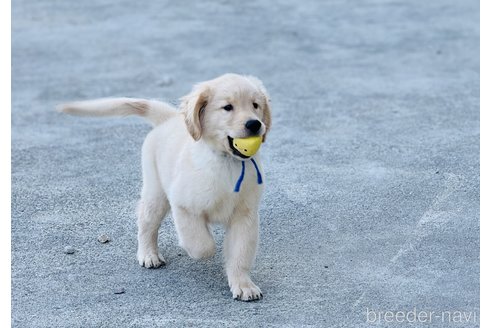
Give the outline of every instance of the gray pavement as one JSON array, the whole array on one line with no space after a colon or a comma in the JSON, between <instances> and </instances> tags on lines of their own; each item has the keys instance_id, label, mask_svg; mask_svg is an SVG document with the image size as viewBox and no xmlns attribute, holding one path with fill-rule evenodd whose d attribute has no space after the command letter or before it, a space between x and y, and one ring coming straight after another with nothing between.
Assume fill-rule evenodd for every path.
<instances>
[{"instance_id":1,"label":"gray pavement","mask_svg":"<svg viewBox=\"0 0 492 328\"><path fill-rule=\"evenodd\" d=\"M479 2L475 0L301 1L36 1L12 1L12 316L13 327L389 327L477 327L479 318ZM261 78L272 95L273 128L263 151L267 188L261 208L261 242L253 277L266 297L257 303L233 302L222 267L221 251L211 259L195 263L178 246L171 220L166 220L160 232L160 246L169 265L157 270L142 269L136 262L136 230L134 210L140 187L140 147L150 127L139 118L87 119L64 116L53 111L56 104L64 101L112 96L154 97L175 103L195 83L227 72L252 74ZM475 312L475 322L435 317L432 322L374 322L371 311L413 311L452 311ZM96 238L104 232L113 239L101 245ZM221 250L223 230L214 231ZM65 246L73 246L75 254L64 254Z\"/></svg>"}]
</instances>

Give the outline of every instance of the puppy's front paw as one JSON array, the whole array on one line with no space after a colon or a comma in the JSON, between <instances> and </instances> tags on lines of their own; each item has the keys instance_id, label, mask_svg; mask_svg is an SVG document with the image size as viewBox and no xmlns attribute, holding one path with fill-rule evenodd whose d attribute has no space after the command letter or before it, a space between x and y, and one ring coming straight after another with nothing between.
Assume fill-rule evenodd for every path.
<instances>
[{"instance_id":1,"label":"puppy's front paw","mask_svg":"<svg viewBox=\"0 0 492 328\"><path fill-rule=\"evenodd\" d=\"M163 257L160 253L156 252L142 253L139 252L137 256L140 265L147 268L157 268L163 265L165 265L165 262Z\"/></svg>"},{"instance_id":2,"label":"puppy's front paw","mask_svg":"<svg viewBox=\"0 0 492 328\"><path fill-rule=\"evenodd\" d=\"M248 301L253 301L261 299L263 296L260 289L250 280L245 282L239 283L231 283L231 291L235 300Z\"/></svg>"}]
</instances>

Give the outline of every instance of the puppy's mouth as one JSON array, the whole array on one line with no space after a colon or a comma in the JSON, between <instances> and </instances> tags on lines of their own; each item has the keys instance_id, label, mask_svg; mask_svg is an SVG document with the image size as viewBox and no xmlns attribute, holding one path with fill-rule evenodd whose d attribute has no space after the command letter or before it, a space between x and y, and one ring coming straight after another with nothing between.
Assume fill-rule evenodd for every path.
<instances>
[{"instance_id":1,"label":"puppy's mouth","mask_svg":"<svg viewBox=\"0 0 492 328\"><path fill-rule=\"evenodd\" d=\"M229 144L231 151L234 155L244 159L246 159L250 158L250 156L246 156L241 153L234 147L233 140L234 139L229 136L227 136Z\"/></svg>"}]
</instances>

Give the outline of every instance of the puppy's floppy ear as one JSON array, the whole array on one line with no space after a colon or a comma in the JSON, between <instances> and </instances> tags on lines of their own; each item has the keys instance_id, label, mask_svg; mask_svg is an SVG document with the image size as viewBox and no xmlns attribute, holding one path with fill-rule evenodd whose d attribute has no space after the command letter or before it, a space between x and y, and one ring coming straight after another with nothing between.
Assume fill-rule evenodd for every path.
<instances>
[{"instance_id":1,"label":"puppy's floppy ear","mask_svg":"<svg viewBox=\"0 0 492 328\"><path fill-rule=\"evenodd\" d=\"M271 127L271 118L270 101L270 97L262 81L257 78L253 76L246 76L246 78L256 86L262 95L263 97L263 102L262 106L264 113L263 111L263 116L262 120L266 127L266 129L265 133L263 137L263 142L265 142L266 136L266 135L269 131Z\"/></svg>"},{"instance_id":2,"label":"puppy's floppy ear","mask_svg":"<svg viewBox=\"0 0 492 328\"><path fill-rule=\"evenodd\" d=\"M185 120L186 126L190 134L195 140L199 140L202 135L202 129L201 120L204 111L209 99L210 93L209 87L206 84L202 83L201 84L197 84L189 94L181 98L181 102L180 109L185 116Z\"/></svg>"}]
</instances>

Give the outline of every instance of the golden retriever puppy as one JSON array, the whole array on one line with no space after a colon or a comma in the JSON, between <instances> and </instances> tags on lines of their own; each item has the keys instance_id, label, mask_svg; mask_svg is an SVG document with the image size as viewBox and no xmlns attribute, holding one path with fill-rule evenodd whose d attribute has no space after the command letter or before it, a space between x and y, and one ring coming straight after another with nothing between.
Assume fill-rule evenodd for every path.
<instances>
[{"instance_id":1,"label":"golden retriever puppy","mask_svg":"<svg viewBox=\"0 0 492 328\"><path fill-rule=\"evenodd\" d=\"M258 153L251 157L244 154L233 145L233 139L255 136L265 137L271 126L271 117L268 95L261 81L255 77L232 74L226 74L215 79L197 84L190 93L182 98L179 112L168 104L151 100L124 98L101 99L69 103L60 106L59 110L69 114L93 116L113 116L140 115L153 123L154 128L146 137L142 150L143 187L137 212L138 220L138 263L147 268L157 268L165 262L158 248L158 230L164 217L171 211L181 247L194 259L208 258L215 253L216 245L210 230L210 224L223 224L226 228L224 247L226 273L233 298L247 301L261 299L262 293L250 278L250 270L254 261L258 243L259 204L263 188L261 160Z\"/></svg>"}]
</instances>

